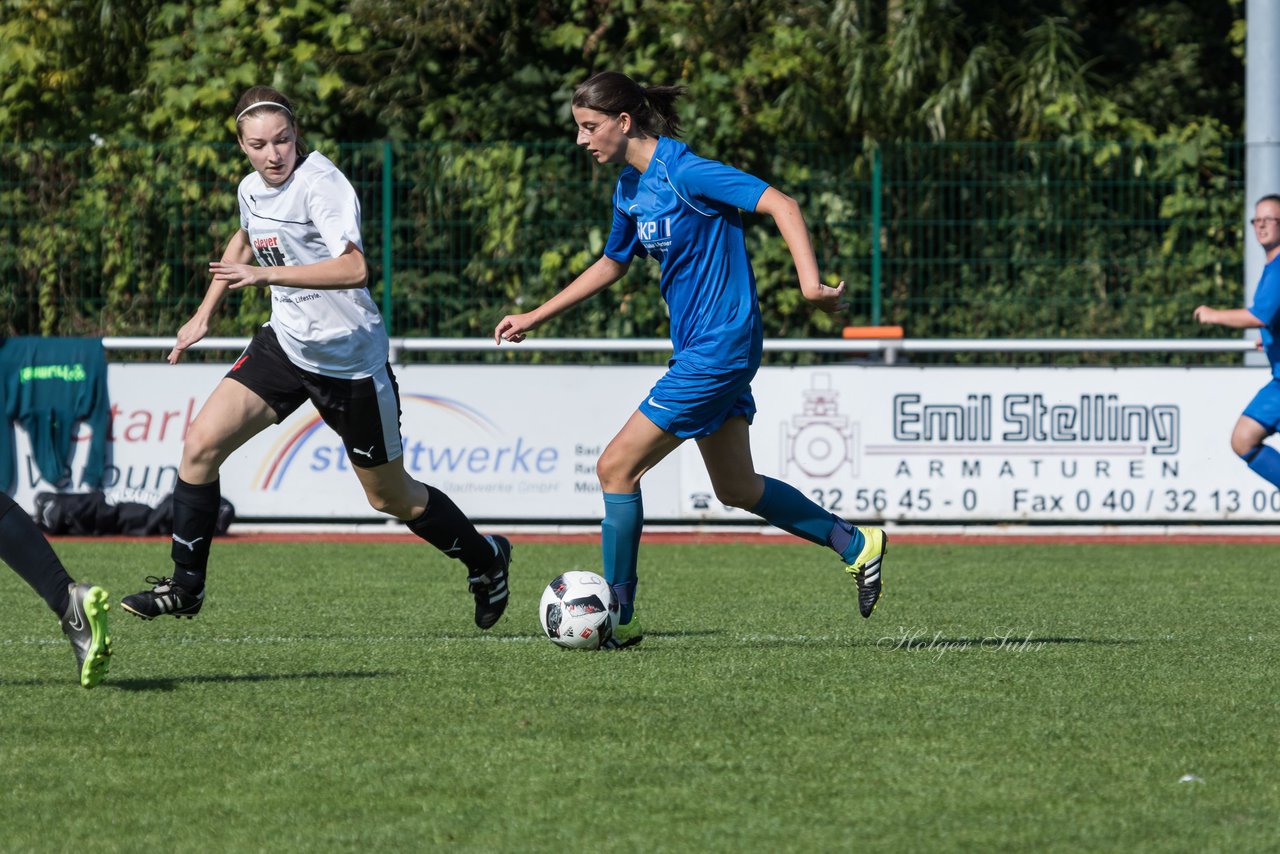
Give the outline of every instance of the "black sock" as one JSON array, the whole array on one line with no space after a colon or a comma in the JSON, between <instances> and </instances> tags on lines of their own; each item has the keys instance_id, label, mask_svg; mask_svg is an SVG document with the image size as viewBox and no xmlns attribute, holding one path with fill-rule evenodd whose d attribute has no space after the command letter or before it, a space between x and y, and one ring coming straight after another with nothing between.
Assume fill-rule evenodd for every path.
<instances>
[{"instance_id":1,"label":"black sock","mask_svg":"<svg viewBox=\"0 0 1280 854\"><path fill-rule=\"evenodd\" d=\"M68 587L73 581L43 534L32 520L8 495L0 493L0 558L22 577L44 600L59 618L63 617L69 602Z\"/></svg>"},{"instance_id":2,"label":"black sock","mask_svg":"<svg viewBox=\"0 0 1280 854\"><path fill-rule=\"evenodd\" d=\"M171 553L175 566L173 576L175 583L192 593L200 593L204 588L210 545L215 532L220 501L220 482L216 480L208 484L194 485L179 479L173 493L173 539Z\"/></svg>"},{"instance_id":3,"label":"black sock","mask_svg":"<svg viewBox=\"0 0 1280 854\"><path fill-rule=\"evenodd\" d=\"M449 557L461 560L470 570L484 572L492 564L495 552L491 544L478 532L470 521L446 494L428 485L429 501L426 509L422 515L406 523L412 532L437 548Z\"/></svg>"}]
</instances>

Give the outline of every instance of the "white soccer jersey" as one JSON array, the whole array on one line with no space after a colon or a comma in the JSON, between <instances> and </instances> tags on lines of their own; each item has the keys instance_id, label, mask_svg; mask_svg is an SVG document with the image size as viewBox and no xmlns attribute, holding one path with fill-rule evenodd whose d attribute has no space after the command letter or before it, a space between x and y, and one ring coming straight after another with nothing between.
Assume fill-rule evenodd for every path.
<instances>
[{"instance_id":1,"label":"white soccer jersey","mask_svg":"<svg viewBox=\"0 0 1280 854\"><path fill-rule=\"evenodd\" d=\"M241 181L238 194L242 228L247 232L256 260L263 266L308 265L340 256L350 242L363 251L360 229L360 205L353 187L339 169L321 153L311 151L280 187L269 187L255 170ZM386 365L390 344L379 312L367 288L318 289L272 286L271 325L285 353L299 367L324 375L356 379L369 376Z\"/></svg>"}]
</instances>

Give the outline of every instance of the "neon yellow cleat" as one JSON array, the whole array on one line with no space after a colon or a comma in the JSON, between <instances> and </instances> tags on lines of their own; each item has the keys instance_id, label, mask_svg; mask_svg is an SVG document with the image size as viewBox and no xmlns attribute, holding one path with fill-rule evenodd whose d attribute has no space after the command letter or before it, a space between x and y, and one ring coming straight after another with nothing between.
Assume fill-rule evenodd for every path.
<instances>
[{"instance_id":1,"label":"neon yellow cleat","mask_svg":"<svg viewBox=\"0 0 1280 854\"><path fill-rule=\"evenodd\" d=\"M625 624L621 624L615 627L613 634L600 648L604 650L610 650L626 648L640 643L643 638L643 631L637 617L633 614L631 621Z\"/></svg>"},{"instance_id":2,"label":"neon yellow cleat","mask_svg":"<svg viewBox=\"0 0 1280 854\"><path fill-rule=\"evenodd\" d=\"M61 622L62 629L70 641L77 660L79 681L84 688L93 688L107 675L111 651L111 640L108 633L107 612L110 608L107 592L99 587L81 583L69 585L69 604Z\"/></svg>"},{"instance_id":3,"label":"neon yellow cleat","mask_svg":"<svg viewBox=\"0 0 1280 854\"><path fill-rule=\"evenodd\" d=\"M854 560L847 566L846 571L854 576L858 590L858 602L861 616L865 618L870 617L882 595L882 581L881 574L884 557L887 552L888 537L882 529L865 527L856 529L864 536L864 546Z\"/></svg>"}]
</instances>

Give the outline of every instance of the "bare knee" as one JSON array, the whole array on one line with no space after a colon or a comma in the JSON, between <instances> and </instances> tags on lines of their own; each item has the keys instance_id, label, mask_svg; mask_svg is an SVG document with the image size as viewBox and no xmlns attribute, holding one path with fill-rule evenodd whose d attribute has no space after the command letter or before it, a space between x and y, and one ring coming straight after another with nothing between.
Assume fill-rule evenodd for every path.
<instances>
[{"instance_id":1,"label":"bare knee","mask_svg":"<svg viewBox=\"0 0 1280 854\"><path fill-rule=\"evenodd\" d=\"M715 496L720 503L726 506L749 510L754 506L756 502L749 499L743 491L716 488L715 491Z\"/></svg>"},{"instance_id":2,"label":"bare knee","mask_svg":"<svg viewBox=\"0 0 1280 854\"><path fill-rule=\"evenodd\" d=\"M185 480L189 482L203 482L216 475L226 455L218 436L203 428L198 420L192 424L184 441L182 457L182 468Z\"/></svg>"},{"instance_id":3,"label":"bare knee","mask_svg":"<svg viewBox=\"0 0 1280 854\"><path fill-rule=\"evenodd\" d=\"M1236 455L1247 459L1256 454L1263 443L1272 431L1248 415L1242 415L1236 424L1232 432L1230 446Z\"/></svg>"},{"instance_id":4,"label":"bare knee","mask_svg":"<svg viewBox=\"0 0 1280 854\"><path fill-rule=\"evenodd\" d=\"M379 512L407 522L421 515L426 507L429 499L427 486L406 475L401 462L397 459L380 466L369 468L355 467L355 471L370 507Z\"/></svg>"},{"instance_id":5,"label":"bare knee","mask_svg":"<svg viewBox=\"0 0 1280 854\"><path fill-rule=\"evenodd\" d=\"M366 490L366 497L371 508L380 513L406 521L414 518L412 498L400 491Z\"/></svg>"},{"instance_id":6,"label":"bare knee","mask_svg":"<svg viewBox=\"0 0 1280 854\"><path fill-rule=\"evenodd\" d=\"M369 504L374 510L403 521L410 521L423 513L429 499L427 487L408 476L397 465L389 464L378 469L356 469L357 473Z\"/></svg>"},{"instance_id":7,"label":"bare knee","mask_svg":"<svg viewBox=\"0 0 1280 854\"><path fill-rule=\"evenodd\" d=\"M393 497L389 497L381 494L369 494L367 497L371 508L380 513L406 521L411 519L415 516L412 511L411 502Z\"/></svg>"},{"instance_id":8,"label":"bare knee","mask_svg":"<svg viewBox=\"0 0 1280 854\"><path fill-rule=\"evenodd\" d=\"M597 461L596 474L603 491L611 493L631 493L639 490L640 478L641 474L634 471L630 464L619 455L610 453L608 448Z\"/></svg>"},{"instance_id":9,"label":"bare knee","mask_svg":"<svg viewBox=\"0 0 1280 854\"><path fill-rule=\"evenodd\" d=\"M731 482L713 484L713 488L718 501L725 505L750 511L758 504L762 494L762 484L760 479L758 475L751 478L736 478Z\"/></svg>"},{"instance_id":10,"label":"bare knee","mask_svg":"<svg viewBox=\"0 0 1280 854\"><path fill-rule=\"evenodd\" d=\"M1247 457L1254 453L1259 446L1250 440L1242 437L1233 436L1231 440L1231 450L1238 456L1243 457Z\"/></svg>"}]
</instances>

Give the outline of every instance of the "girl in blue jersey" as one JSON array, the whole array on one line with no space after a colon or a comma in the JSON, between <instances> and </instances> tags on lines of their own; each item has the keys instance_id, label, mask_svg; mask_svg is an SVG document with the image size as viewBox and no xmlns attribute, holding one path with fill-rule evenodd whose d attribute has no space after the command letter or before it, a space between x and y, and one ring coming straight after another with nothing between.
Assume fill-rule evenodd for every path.
<instances>
[{"instance_id":1,"label":"girl in blue jersey","mask_svg":"<svg viewBox=\"0 0 1280 854\"><path fill-rule=\"evenodd\" d=\"M745 246L740 209L772 216L791 253L803 296L825 312L844 309L844 283L834 288L822 284L805 222L797 202L754 176L696 155L678 139L679 127L674 105L682 87L642 87L622 73L606 72L591 77L575 91L572 102L578 142L597 162L624 164L614 192L612 229L603 256L559 293L531 312L505 316L495 328L495 342L518 342L540 324L620 280L634 257L654 257L661 265L660 290L669 307L673 354L667 370L598 459L597 472L605 502L602 538L604 573L621 605L620 625L609 645L615 648L637 643L643 635L634 614L637 554L643 520L640 484L642 476L687 439L696 440L719 501L755 513L777 527L835 550L857 581L861 615L869 617L881 594L881 566L887 539L881 529L855 527L815 504L793 487L754 471L748 430L756 409L749 385L762 359L762 325L753 272Z\"/></svg>"},{"instance_id":2,"label":"girl in blue jersey","mask_svg":"<svg viewBox=\"0 0 1280 854\"><path fill-rule=\"evenodd\" d=\"M1253 398L1240 416L1233 430L1230 442L1232 450L1256 473L1280 488L1280 452L1263 441L1280 428L1280 262L1280 195L1266 195L1256 203L1254 217L1251 221L1257 238L1265 253L1266 264L1254 294L1253 304L1249 308L1217 309L1202 305L1194 309L1193 318L1201 324L1215 324L1238 329L1259 328L1262 343L1271 365L1272 379Z\"/></svg>"}]
</instances>

